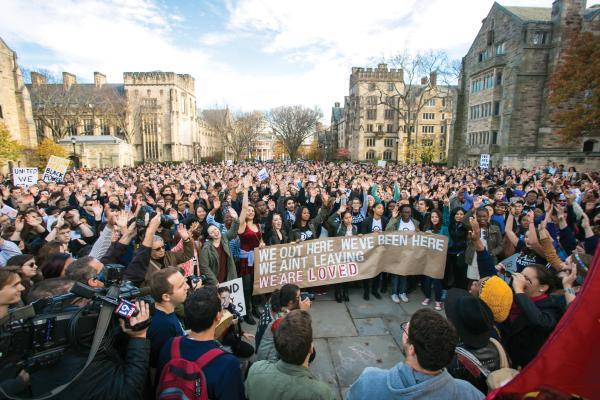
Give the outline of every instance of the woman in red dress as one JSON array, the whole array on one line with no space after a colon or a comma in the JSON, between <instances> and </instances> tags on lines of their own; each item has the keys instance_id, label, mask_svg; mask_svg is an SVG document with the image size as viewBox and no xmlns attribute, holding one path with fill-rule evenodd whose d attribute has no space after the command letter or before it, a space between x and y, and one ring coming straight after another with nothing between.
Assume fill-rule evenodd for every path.
<instances>
[{"instance_id":1,"label":"woman in red dress","mask_svg":"<svg viewBox=\"0 0 600 400\"><path fill-rule=\"evenodd\" d=\"M262 233L257 222L258 218L253 206L249 204L248 192L252 182L252 177L248 174L243 180L243 196L242 207L239 220L240 222L238 233L240 240L240 268L239 275L243 279L244 294L246 306L246 315L244 319L247 323L253 325L256 323L252 315L258 317L257 296L252 296L254 275L254 249L258 247L264 247L265 245L262 239Z\"/></svg>"}]
</instances>

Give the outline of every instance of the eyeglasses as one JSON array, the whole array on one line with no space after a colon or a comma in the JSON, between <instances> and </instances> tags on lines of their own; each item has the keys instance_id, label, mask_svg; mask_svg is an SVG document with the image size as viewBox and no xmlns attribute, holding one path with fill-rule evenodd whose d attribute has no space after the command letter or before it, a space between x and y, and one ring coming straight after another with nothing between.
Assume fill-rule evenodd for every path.
<instances>
[{"instance_id":1,"label":"eyeglasses","mask_svg":"<svg viewBox=\"0 0 600 400\"><path fill-rule=\"evenodd\" d=\"M160 251L165 249L165 246L164 245L157 248L154 248L151 250L156 251Z\"/></svg>"},{"instance_id":2,"label":"eyeglasses","mask_svg":"<svg viewBox=\"0 0 600 400\"><path fill-rule=\"evenodd\" d=\"M408 321L401 323L400 328L401 326L402 331L408 336L408 331L409 321Z\"/></svg>"}]
</instances>

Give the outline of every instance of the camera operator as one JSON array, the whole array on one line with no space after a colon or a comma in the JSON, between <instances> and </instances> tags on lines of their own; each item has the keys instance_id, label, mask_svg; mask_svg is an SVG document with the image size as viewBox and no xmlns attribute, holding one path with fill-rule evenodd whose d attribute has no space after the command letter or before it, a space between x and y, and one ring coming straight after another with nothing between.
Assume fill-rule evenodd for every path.
<instances>
[{"instance_id":1,"label":"camera operator","mask_svg":"<svg viewBox=\"0 0 600 400\"><path fill-rule=\"evenodd\" d=\"M52 399L143 399L148 370L150 349L150 341L146 339L147 328L136 330L126 327L123 320L118 320L122 331L128 336L128 341L120 331L114 337L107 335L104 339L100 349L90 364L78 378ZM86 346L70 346L55 365L31 373L31 380L32 396L38 397L46 394L53 389L74 379L84 366L88 357L90 349ZM146 323L150 316L149 307L144 301L135 302L139 313L129 319L129 325L134 327L138 324ZM48 294L54 296L65 294L63 287L56 285L56 291Z\"/></svg>"},{"instance_id":2,"label":"camera operator","mask_svg":"<svg viewBox=\"0 0 600 400\"><path fill-rule=\"evenodd\" d=\"M16 271L0 268L0 327L6 322L6 318L8 314L10 306L19 303L21 299L21 292L25 289L21 282L20 276ZM17 394L26 389L29 382L29 375L23 370L17 374L18 370L14 370L11 374L10 371L3 371L3 378L12 375L14 377L0 381L0 387L7 393L12 395Z\"/></svg>"},{"instance_id":3,"label":"camera operator","mask_svg":"<svg viewBox=\"0 0 600 400\"><path fill-rule=\"evenodd\" d=\"M163 346L166 341L173 337L186 335L183 327L175 312L176 307L180 306L185 302L189 288L185 278L176 267L167 267L155 273L150 280L150 286L151 294L155 301L155 310L147 336L151 343L150 364L151 368L156 368L157 359Z\"/></svg>"},{"instance_id":4,"label":"camera operator","mask_svg":"<svg viewBox=\"0 0 600 400\"><path fill-rule=\"evenodd\" d=\"M100 274L104 266L101 262L90 256L86 256L76 260L66 268L65 278L75 281L80 282L93 288L100 288L104 286L104 283L100 280L98 275Z\"/></svg>"},{"instance_id":5,"label":"camera operator","mask_svg":"<svg viewBox=\"0 0 600 400\"><path fill-rule=\"evenodd\" d=\"M183 251L173 252L167 252L165 249L165 241L160 237L155 235L161 223L161 214L157 213L148 224L143 241L129 266L125 269L123 278L130 281L137 286L148 285L152 275L165 267L176 266L185 262L193 258L194 254L194 248L188 232L183 224L178 225L177 231L183 241Z\"/></svg>"}]
</instances>

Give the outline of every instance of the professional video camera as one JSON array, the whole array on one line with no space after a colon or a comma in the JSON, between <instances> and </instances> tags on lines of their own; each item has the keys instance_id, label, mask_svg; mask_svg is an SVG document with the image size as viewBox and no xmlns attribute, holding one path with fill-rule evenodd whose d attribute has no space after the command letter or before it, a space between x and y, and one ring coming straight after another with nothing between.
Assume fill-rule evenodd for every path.
<instances>
[{"instance_id":1,"label":"professional video camera","mask_svg":"<svg viewBox=\"0 0 600 400\"><path fill-rule=\"evenodd\" d=\"M151 207L146 205L141 207L137 215L136 222L138 229L145 229L149 221L157 215L156 211ZM171 229L174 224L174 220L170 216L165 214L161 214L161 219L160 226L165 229Z\"/></svg>"},{"instance_id":2,"label":"professional video camera","mask_svg":"<svg viewBox=\"0 0 600 400\"><path fill-rule=\"evenodd\" d=\"M103 307L114 308L112 321L105 327L107 334L114 333L116 317L127 321L139 312L132 300L141 298L148 294L126 281L122 281L123 265L106 265L99 277L106 284L104 288L96 289L78 282L74 284L69 293L42 299L24 307L10 311L8 316L0 320L0 379L6 379L11 371L24 369L31 371L49 367L56 363L67 349L75 347L81 349L89 348L100 323L99 316ZM143 327L135 326L135 330L144 329L149 323L149 319ZM150 298L142 298L146 301L151 302Z\"/></svg>"}]
</instances>

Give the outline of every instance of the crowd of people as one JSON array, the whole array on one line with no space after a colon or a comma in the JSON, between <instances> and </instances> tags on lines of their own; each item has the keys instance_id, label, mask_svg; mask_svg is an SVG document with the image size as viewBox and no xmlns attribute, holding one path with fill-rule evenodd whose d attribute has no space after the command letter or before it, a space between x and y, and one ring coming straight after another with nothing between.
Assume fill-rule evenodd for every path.
<instances>
[{"instance_id":1,"label":"crowd of people","mask_svg":"<svg viewBox=\"0 0 600 400\"><path fill-rule=\"evenodd\" d=\"M10 176L0 176L0 317L5 323L12 310L47 297L67 294L76 282L98 290L106 284L107 266L121 265L122 277L137 287L148 288L152 302L137 301L139 313L118 328L85 370L89 347L70 347L52 368L2 370L0 387L9 394L42 396L61 384L72 382L55 398L199 398L206 393L210 399L335 399L334 391L310 372L308 365L319 354L313 343L310 299L303 297L299 287L290 283L270 295L253 295L255 248L334 236L353 236L393 230L423 232L447 236L448 247L443 279L384 273L367 280L332 285L336 302L348 302L350 288L359 284L365 301L380 301L385 294L395 303L415 301L418 289L423 292L422 308L403 324L402 349L406 359L389 370L367 367L346 394L346 399L391 398L480 399L492 387L504 382L534 359L569 305L576 299L595 253L600 225L600 174L596 171L581 172L555 164L530 170L505 168L451 168L435 166L300 162L296 163L189 164L147 164L132 168L69 171L62 182L39 182L29 187L15 187ZM232 304L230 290L217 284L241 277L244 288L246 315L242 318ZM215 338L225 309L233 313L233 325ZM83 307L89 300L76 297L67 306ZM245 332L242 324L257 325L255 335Z\"/></svg>"}]
</instances>

